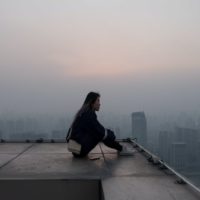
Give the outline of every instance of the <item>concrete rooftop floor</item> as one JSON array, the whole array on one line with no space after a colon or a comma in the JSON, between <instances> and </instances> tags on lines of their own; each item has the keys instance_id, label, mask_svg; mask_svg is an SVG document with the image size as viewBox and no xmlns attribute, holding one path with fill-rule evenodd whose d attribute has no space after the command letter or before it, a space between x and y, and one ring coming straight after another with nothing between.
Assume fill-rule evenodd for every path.
<instances>
[{"instance_id":1,"label":"concrete rooftop floor","mask_svg":"<svg viewBox=\"0 0 200 200\"><path fill-rule=\"evenodd\" d=\"M85 180L100 179L102 182L103 193L106 200L177 200L195 200L200 199L200 195L187 185L182 185L175 183L178 178L166 171L159 170L157 166L154 166L146 160L146 159L141 153L137 151L134 156L118 156L115 150L109 148L102 144L100 144L89 154L88 158L81 159L73 158L70 152L68 152L66 143L44 143L40 144L36 143L0 143L0 180L27 179L81 179ZM129 145L131 144L125 143L123 145Z\"/></svg>"}]
</instances>

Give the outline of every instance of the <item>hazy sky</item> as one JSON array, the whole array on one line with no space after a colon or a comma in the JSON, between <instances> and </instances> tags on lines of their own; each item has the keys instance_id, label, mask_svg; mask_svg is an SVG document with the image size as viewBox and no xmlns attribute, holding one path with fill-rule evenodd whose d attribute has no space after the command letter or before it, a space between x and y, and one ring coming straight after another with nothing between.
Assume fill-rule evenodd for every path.
<instances>
[{"instance_id":1,"label":"hazy sky","mask_svg":"<svg viewBox=\"0 0 200 200\"><path fill-rule=\"evenodd\" d=\"M134 111L144 110L148 112L181 111L200 110L200 11L200 0L195 0L0 0L0 112L74 112L80 107L87 92L92 90L101 92L102 112L130 113Z\"/></svg>"}]
</instances>

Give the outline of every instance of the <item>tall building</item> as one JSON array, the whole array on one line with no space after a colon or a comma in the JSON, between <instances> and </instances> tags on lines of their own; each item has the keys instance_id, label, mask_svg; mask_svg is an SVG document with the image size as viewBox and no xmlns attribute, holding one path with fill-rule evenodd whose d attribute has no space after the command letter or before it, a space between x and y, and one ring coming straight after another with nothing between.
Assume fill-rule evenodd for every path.
<instances>
[{"instance_id":1,"label":"tall building","mask_svg":"<svg viewBox=\"0 0 200 200\"><path fill-rule=\"evenodd\" d=\"M146 119L145 114L144 112L135 112L133 113L132 114L132 134L133 138L137 138L137 142L143 146L146 147L147 143L147 123Z\"/></svg>"},{"instance_id":2,"label":"tall building","mask_svg":"<svg viewBox=\"0 0 200 200\"><path fill-rule=\"evenodd\" d=\"M16 128L15 126L16 130L16 133L20 134L24 133L25 129L25 127L24 120L20 119L16 120L15 124L16 122Z\"/></svg>"},{"instance_id":3,"label":"tall building","mask_svg":"<svg viewBox=\"0 0 200 200\"><path fill-rule=\"evenodd\" d=\"M197 144L198 142L198 147L197 154L200 155L200 140L198 140ZM198 166L200 169L200 160L199 156L197 160Z\"/></svg>"},{"instance_id":4,"label":"tall building","mask_svg":"<svg viewBox=\"0 0 200 200\"><path fill-rule=\"evenodd\" d=\"M3 137L4 131L4 121L0 119L0 139L4 138Z\"/></svg>"},{"instance_id":5,"label":"tall building","mask_svg":"<svg viewBox=\"0 0 200 200\"><path fill-rule=\"evenodd\" d=\"M167 131L160 131L159 134L159 142L158 144L159 156L163 161L169 163L170 161L170 149L172 141L171 140L171 133Z\"/></svg>"},{"instance_id":6,"label":"tall building","mask_svg":"<svg viewBox=\"0 0 200 200\"><path fill-rule=\"evenodd\" d=\"M186 144L186 152L185 156L187 159L187 168L195 168L198 163L198 158L199 156L198 151L198 147L199 135L198 130L187 128L178 127L175 129L174 140L176 142L182 142Z\"/></svg>"},{"instance_id":7,"label":"tall building","mask_svg":"<svg viewBox=\"0 0 200 200\"><path fill-rule=\"evenodd\" d=\"M114 131L116 135L117 138L121 138L120 129L120 127L118 125L116 128L115 126L115 131Z\"/></svg>"},{"instance_id":8,"label":"tall building","mask_svg":"<svg viewBox=\"0 0 200 200\"><path fill-rule=\"evenodd\" d=\"M8 138L11 139L12 139L12 136L16 133L15 122L14 120L7 120L6 123L6 133Z\"/></svg>"},{"instance_id":9,"label":"tall building","mask_svg":"<svg viewBox=\"0 0 200 200\"><path fill-rule=\"evenodd\" d=\"M187 162L186 151L186 143L180 142L173 142L171 145L171 158L170 163L175 170L184 170L186 166Z\"/></svg>"},{"instance_id":10,"label":"tall building","mask_svg":"<svg viewBox=\"0 0 200 200\"><path fill-rule=\"evenodd\" d=\"M65 139L67 134L67 131L62 129L63 130L52 130L52 131L51 134L52 132L51 137L53 139Z\"/></svg>"}]
</instances>

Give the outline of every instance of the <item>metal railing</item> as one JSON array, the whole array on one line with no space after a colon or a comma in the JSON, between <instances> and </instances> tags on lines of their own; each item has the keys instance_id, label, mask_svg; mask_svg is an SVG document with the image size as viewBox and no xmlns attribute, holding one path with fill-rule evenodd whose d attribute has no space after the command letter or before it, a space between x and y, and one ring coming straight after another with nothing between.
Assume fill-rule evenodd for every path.
<instances>
[{"instance_id":1,"label":"metal railing","mask_svg":"<svg viewBox=\"0 0 200 200\"><path fill-rule=\"evenodd\" d=\"M166 163L159 158L159 157L155 155L145 148L136 142L136 138L132 139L131 138L127 138L127 139L122 140L130 143L134 146L133 147L137 148L142 152L144 152L148 156L147 160L155 165L159 165L160 169L166 169L173 173L177 177L180 179L176 181L178 182L176 183L183 184L187 184L192 188L199 193L200 193L200 189L192 183L185 177L176 171L172 168Z\"/></svg>"}]
</instances>

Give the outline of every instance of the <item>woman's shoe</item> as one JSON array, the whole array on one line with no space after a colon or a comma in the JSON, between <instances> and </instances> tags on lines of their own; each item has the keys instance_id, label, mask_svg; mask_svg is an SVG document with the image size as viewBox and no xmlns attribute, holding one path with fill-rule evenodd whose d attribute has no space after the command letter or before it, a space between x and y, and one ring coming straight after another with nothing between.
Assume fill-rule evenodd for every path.
<instances>
[{"instance_id":1,"label":"woman's shoe","mask_svg":"<svg viewBox=\"0 0 200 200\"><path fill-rule=\"evenodd\" d=\"M125 146L123 146L122 149L123 150L119 152L119 155L122 156L133 156L136 151L132 149L128 148Z\"/></svg>"}]
</instances>

